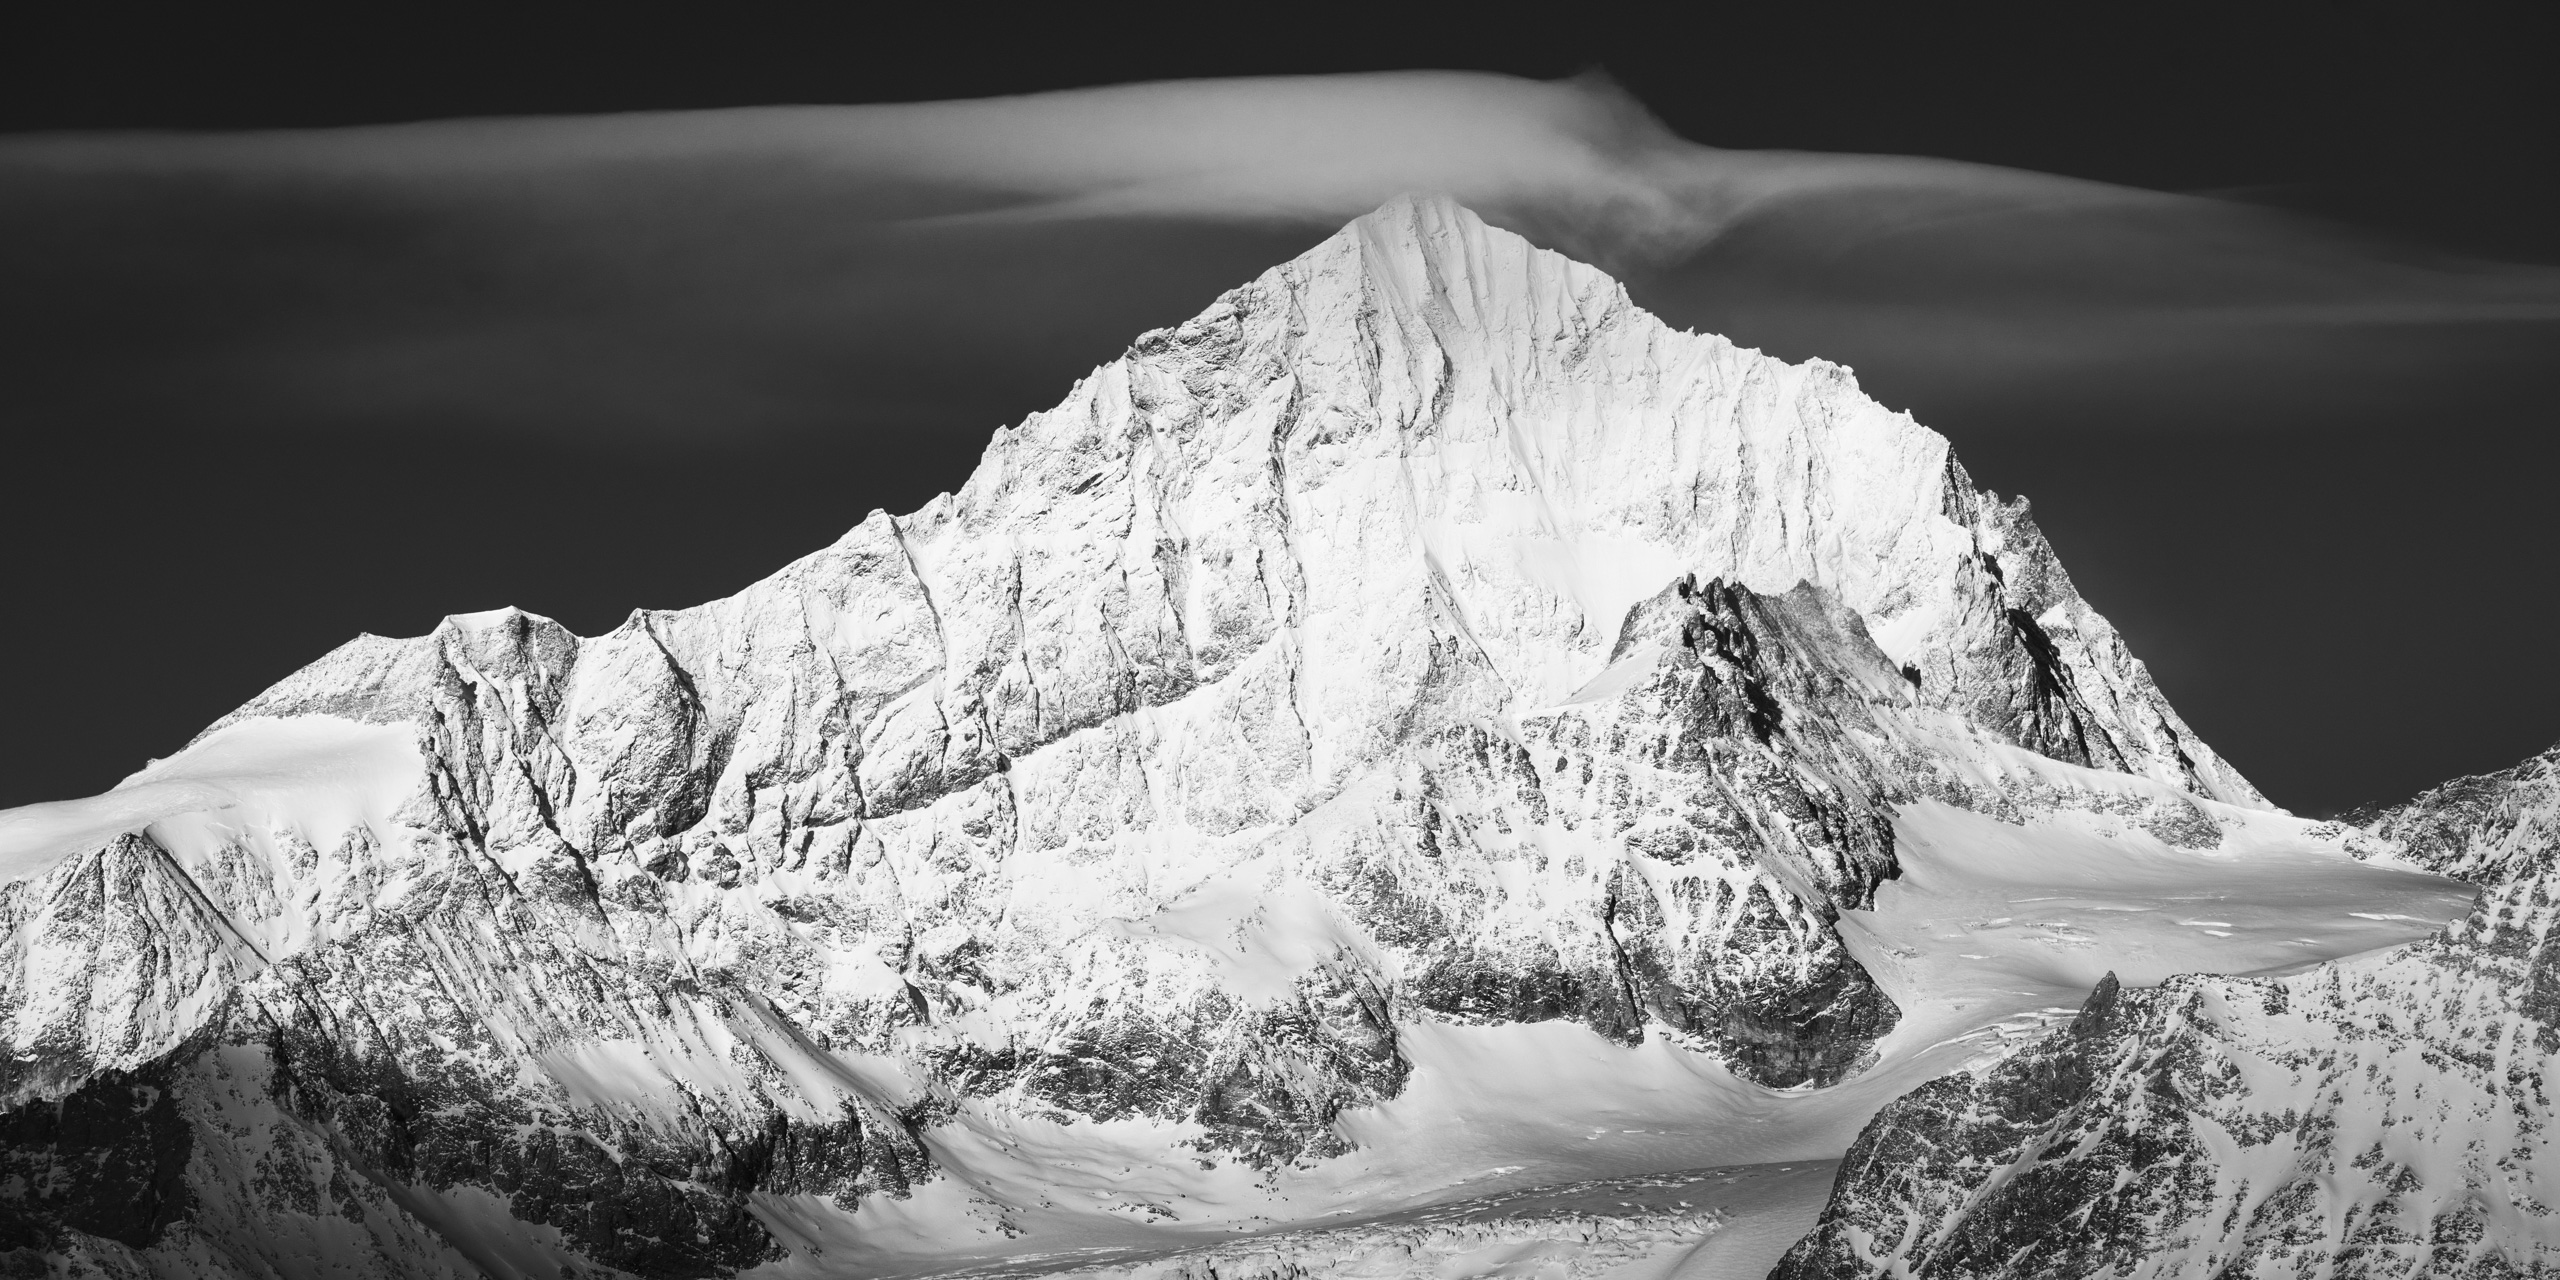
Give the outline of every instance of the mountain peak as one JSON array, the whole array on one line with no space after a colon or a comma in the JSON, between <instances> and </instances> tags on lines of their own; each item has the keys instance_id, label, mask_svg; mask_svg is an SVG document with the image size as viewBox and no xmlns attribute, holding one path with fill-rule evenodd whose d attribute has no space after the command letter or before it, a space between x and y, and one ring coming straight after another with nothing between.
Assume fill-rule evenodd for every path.
<instances>
[{"instance_id":1,"label":"mountain peak","mask_svg":"<svg viewBox=\"0 0 2560 1280\"><path fill-rule=\"evenodd\" d=\"M1794 365L1714 336L1676 331L1639 307L1608 274L1488 224L1452 199L1416 194L1391 201L1175 328L1151 333L1058 408L1000 437L981 476L1074 491L1108 474L1091 465L1097 446L1124 465L1174 465L1222 475L1245 458L1292 469L1245 485L1314 488L1400 509L1434 597L1532 705L1560 697L1592 673L1588 637L1613 633L1628 609L1683 573L1722 577L1772 596L1807 581L1834 593L1941 705L1995 707L2023 741L2077 763L2136 773L2235 804L2265 802L2185 730L2104 620L2080 599L2024 508L1973 488L1942 436L1862 395L1848 370L1819 360ZM2003 674L1984 688L1978 659L1995 652L2002 672L2045 672L2019 693ZM1102 446L1089 432L1105 423L1136 433ZM1479 620L1523 609L1541 620L1520 626ZM958 495L961 509L999 500L983 490Z\"/></svg>"},{"instance_id":2,"label":"mountain peak","mask_svg":"<svg viewBox=\"0 0 2560 1280\"><path fill-rule=\"evenodd\" d=\"M100 1081L102 1114L133 1112L124 1073L199 1115L188 1210L237 1257L278 1256L262 1182L207 1180L289 1150L354 1178L397 1177L426 1259L455 1231L476 1256L577 1257L639 1274L726 1274L822 1239L835 1266L910 1222L926 1250L968 1233L1075 1235L1152 1187L1144 1216L1241 1223L1342 1208L1287 1188L1446 1189L1452 1169L1374 1139L1387 1101L1446 1135L1469 1131L1408 1081L1465 1080L1486 1047L1588 1035L1677 1055L1724 1100L1832 1086L1874 1070L1902 1011L1840 932L1896 872L1902 815L1928 804L2000 824L2043 814L2201 847L2275 815L2180 722L2016 505L1973 489L1939 436L1863 396L1833 365L1790 363L1661 324L1607 277L1437 198L1404 197L1129 351L996 438L968 482L903 517L875 512L833 544L724 600L635 618L588 641L520 610L456 616L417 640L356 640L261 695L152 776L219 783L238 805L183 822L121 803L52 816L35 835L78 846L0 893L0 1108ZM1493 1167L1586 1091L1549 1065L1625 1060L1576 1047L1520 1064L1536 1124L1487 1126L1467 1168ZM931 1195L882 1215L948 1160L998 1217ZM267 1082L291 1104L232 1109L203 1095ZM1121 1174L1036 1153L1105 1142ZM1729 1134L1766 1116L1691 1116ZM539 1187L515 1170L580 1169Z\"/></svg>"},{"instance_id":3,"label":"mountain peak","mask_svg":"<svg viewBox=\"0 0 2560 1280\"><path fill-rule=\"evenodd\" d=\"M1615 280L1597 268L1537 246L1519 234L1492 225L1449 195L1406 194L1389 201L1252 283L1231 291L1184 325L1148 332L1132 344L1133 355L1183 345L1181 338L1218 333L1237 312L1265 295L1285 296L1303 319L1294 336L1313 343L1362 337L1470 353L1452 364L1457 372L1498 359L1487 345L1545 338L1593 326L1615 311L1642 315Z\"/></svg>"},{"instance_id":4,"label":"mountain peak","mask_svg":"<svg viewBox=\"0 0 2560 1280\"><path fill-rule=\"evenodd\" d=\"M1534 245L1524 237L1489 224L1449 196L1408 194L1388 201L1280 271L1306 290L1319 294L1357 283L1368 302L1382 310L1426 321L1446 342L1505 329L1550 333L1564 310L1581 313L1633 307L1616 281L1597 268Z\"/></svg>"},{"instance_id":5,"label":"mountain peak","mask_svg":"<svg viewBox=\"0 0 2560 1280\"><path fill-rule=\"evenodd\" d=\"M1346 225L1334 239L1356 245L1365 264L1396 278L1432 277L1444 282L1472 280L1488 274L1490 263L1511 259L1552 258L1558 267L1575 265L1561 255L1538 250L1524 238L1488 224L1472 210L1446 195L1407 194L1399 196Z\"/></svg>"},{"instance_id":6,"label":"mountain peak","mask_svg":"<svg viewBox=\"0 0 2560 1280\"><path fill-rule=\"evenodd\" d=\"M1400 229L1428 234L1440 230L1490 229L1479 216L1452 196L1442 193L1408 192L1391 198L1377 208L1347 224L1341 234L1374 237L1393 234Z\"/></svg>"}]
</instances>

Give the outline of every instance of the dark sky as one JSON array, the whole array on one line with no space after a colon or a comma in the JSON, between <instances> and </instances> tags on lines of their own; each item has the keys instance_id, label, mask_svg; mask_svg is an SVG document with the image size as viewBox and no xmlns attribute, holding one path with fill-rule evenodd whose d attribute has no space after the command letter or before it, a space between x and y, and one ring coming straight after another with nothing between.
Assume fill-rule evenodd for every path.
<instances>
[{"instance_id":1,"label":"dark sky","mask_svg":"<svg viewBox=\"0 0 2560 1280\"><path fill-rule=\"evenodd\" d=\"M2186 716L2281 803L2315 813L2399 797L2451 774L2499 767L2560 737L2547 489L2556 471L2553 324L2416 317L2298 325L2227 344L2189 299L2156 325L2127 324L2129 280L2266 275L2274 259L2371 270L2471 271L2444 256L2560 264L2560 103L2546 62L2560 28L2537 10L2361 5L2118 9L1686 6L1679 17L1577 6L1530 25L1457 9L1275 7L1010 17L957 5L942 19L872 6L703 6L678 16L556 6L286 9L46 5L0 38L0 130L294 129L456 117L977 97L1165 78L1455 68L1552 78L1600 67L1680 136L1716 146L1939 156L2175 192L2210 192L2322 217L2179 235L2155 272L2140 228L2064 228L2039 263L2006 231L1934 230L1833 253L1798 220L1769 219L1689 260L1628 270L1639 301L1786 356L1844 359L1873 393L1950 435L1979 481L2028 496L2086 594L2123 629ZM1323 234L1306 220L1090 222L1032 237L812 232L870 196L742 163L586 183L569 202L486 181L452 187L245 179L227 170L65 176L21 154L0 170L0 386L14 481L0 519L11 699L0 751L0 805L99 791L293 668L359 631L416 635L445 613L516 603L595 634L639 606L679 606L728 593L879 508L906 509L963 478L989 428L1055 401L1073 376ZM2017 339L2082 288L2109 297L2108 361L2023 365Z\"/></svg>"}]
</instances>

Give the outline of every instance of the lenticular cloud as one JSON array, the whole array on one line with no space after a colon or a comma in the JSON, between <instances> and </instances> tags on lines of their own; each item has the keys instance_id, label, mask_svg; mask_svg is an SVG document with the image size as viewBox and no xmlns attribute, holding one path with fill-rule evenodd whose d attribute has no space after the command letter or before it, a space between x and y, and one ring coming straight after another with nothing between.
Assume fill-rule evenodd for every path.
<instances>
[{"instance_id":1,"label":"lenticular cloud","mask_svg":"<svg viewBox=\"0 0 2560 1280\"><path fill-rule=\"evenodd\" d=\"M1668 320L1793 355L1825 354L1939 408L2024 387L2060 405L2270 374L2276 384L2346 400L2442 380L2447 367L2527 363L2560 313L2560 278L2546 270L2427 257L2264 209L1933 158L1729 151L1679 138L1604 78L1544 83L1466 72L1167 82L965 102L763 108L205 136L55 136L0 142L0 267L22 285L0 308L22 333L22 403L30 415L223 423L757 439L793 430L985 431L1115 352L1127 333L1180 318L1233 279L1404 191L1444 193L1534 240L1611 269Z\"/></svg>"}]
</instances>

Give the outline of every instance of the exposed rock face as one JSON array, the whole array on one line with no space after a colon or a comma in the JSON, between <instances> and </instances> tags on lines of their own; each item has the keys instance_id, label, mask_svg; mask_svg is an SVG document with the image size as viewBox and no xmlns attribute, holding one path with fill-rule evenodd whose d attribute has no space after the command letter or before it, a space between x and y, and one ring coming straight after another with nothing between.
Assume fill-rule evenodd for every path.
<instances>
[{"instance_id":1,"label":"exposed rock face","mask_svg":"<svg viewBox=\"0 0 2560 1280\"><path fill-rule=\"evenodd\" d=\"M2474 914L2431 941L2275 978L2180 977L2152 991L2102 986L2070 1028L1978 1076L1958 1074L1933 1082L1886 1108L1853 1147L1819 1227L1789 1254L1777 1277L2275 1276L2507 1276L2560 1274L2560 1157L2551 1148L2553 1054L2560 1051L2560 911L2560 748L2504 773L2449 783L2372 822L2368 847L2483 886Z\"/></svg>"},{"instance_id":2,"label":"exposed rock face","mask_svg":"<svg viewBox=\"0 0 2560 1280\"><path fill-rule=\"evenodd\" d=\"M782 1255L770 1208L839 1215L933 1177L936 1129L1009 1115L1157 1124L1172 1159L1270 1169L1342 1153L1338 1116L1396 1096L1410 1072L1399 1036L1417 1020L1573 1020L1622 1043L1673 1035L1765 1086L1827 1085L1849 1075L1898 1015L1831 928L1895 872L1889 806L1921 794L1996 810L2023 802L2006 761L2031 751L2250 805L2264 802L2185 729L2015 504L1975 491L1938 436L1860 396L1847 375L1664 329L1605 277L1432 201L1395 203L1094 373L1057 408L998 433L968 484L903 518L876 512L838 542L725 601L634 618L594 640L514 610L451 619L423 639L360 638L266 692L150 776L302 745L269 799L159 819L0 889L0 1122L108 1156L95 1177L152 1194L103 1217L81 1186L6 1199L16 1237L159 1273L240 1271L327 1253L397 1276L601 1264L642 1276L718 1275ZM192 1137L183 1201L115 1128L42 1127L60 1100L149 1087Z\"/></svg>"},{"instance_id":3,"label":"exposed rock face","mask_svg":"<svg viewBox=\"0 0 2560 1280\"><path fill-rule=\"evenodd\" d=\"M19 1108L0 1118L0 1169L11 1192L0 1194L0 1252L56 1249L73 1232L139 1247L154 1244L186 1210L185 1168L192 1149L192 1136L172 1096L166 1071L109 1072L99 1074L71 1093L44 1104Z\"/></svg>"}]
</instances>

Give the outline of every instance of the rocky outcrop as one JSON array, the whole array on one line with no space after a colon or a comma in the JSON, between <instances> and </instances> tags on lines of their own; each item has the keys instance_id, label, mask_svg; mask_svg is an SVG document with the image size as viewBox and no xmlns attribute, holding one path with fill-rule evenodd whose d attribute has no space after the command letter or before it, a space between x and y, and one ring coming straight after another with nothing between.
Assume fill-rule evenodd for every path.
<instances>
[{"instance_id":1,"label":"rocky outcrop","mask_svg":"<svg viewBox=\"0 0 2560 1280\"><path fill-rule=\"evenodd\" d=\"M105 1072L60 1098L29 1103L0 1116L0 1255L54 1251L74 1232L140 1249L155 1245L187 1209L186 1166L192 1151L192 1133L179 1112L165 1069L139 1073Z\"/></svg>"},{"instance_id":2,"label":"rocky outcrop","mask_svg":"<svg viewBox=\"0 0 2560 1280\"><path fill-rule=\"evenodd\" d=\"M1776 1277L2281 1276L2515 1276L2560 1274L2560 1161L2551 1148L2550 1056L2560 1049L2555 861L2560 859L2560 748L2503 773L2453 782L2378 817L2361 837L2366 851L2472 879L2483 891L2473 914L2435 938L2399 950L2329 962L2277 978L2179 977L2154 990L2099 989L2071 1027L1982 1073L1941 1078L1885 1108L1853 1148L1818 1227L1789 1254Z\"/></svg>"},{"instance_id":3,"label":"rocky outcrop","mask_svg":"<svg viewBox=\"0 0 2560 1280\"><path fill-rule=\"evenodd\" d=\"M2117 771L2235 805L2264 803L2180 723L2104 621L2078 597L2019 504L1976 491L1936 435L1862 397L1844 369L1786 363L1659 324L1606 278L1434 201L1401 201L1128 351L1047 412L998 432L969 483L905 517L875 512L840 540L725 601L634 617L596 639L515 610L453 618L422 639L359 638L267 691L141 781L247 768L265 789L227 809L181 809L0 890L0 1102L38 1109L122 1072L159 1072L192 1136L188 1208L150 1237L42 1207L42 1231L88 1233L164 1274L335 1249L393 1274L602 1265L641 1275L721 1275L794 1249L775 1210L830 1223L938 1177L937 1141L1022 1124L1152 1126L1167 1167L1274 1171L1343 1154L1343 1118L1406 1088L1414 1025L1570 1020L1621 1044L1671 1037L1757 1087L1821 1087L1851 1076L1898 1015L1832 928L1895 873L1890 806L1923 795L2004 814L2077 802L2039 759Z\"/></svg>"}]
</instances>

